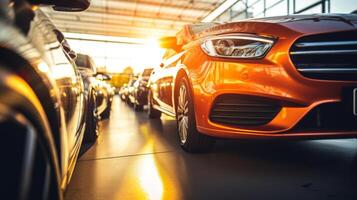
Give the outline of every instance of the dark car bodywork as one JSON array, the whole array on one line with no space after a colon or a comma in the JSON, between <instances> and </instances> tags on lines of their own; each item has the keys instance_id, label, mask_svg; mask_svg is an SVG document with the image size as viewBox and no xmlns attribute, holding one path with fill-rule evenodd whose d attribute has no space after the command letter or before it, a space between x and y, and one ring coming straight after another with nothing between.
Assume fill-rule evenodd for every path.
<instances>
[{"instance_id":1,"label":"dark car bodywork","mask_svg":"<svg viewBox=\"0 0 357 200\"><path fill-rule=\"evenodd\" d=\"M105 99L107 103L106 109L104 111L101 116L103 119L107 119L110 117L111 109L112 104L115 93L115 91L114 87L110 84L111 76L105 73L98 73L96 76L96 78L99 82L101 84L99 84L102 89L105 90L106 95L106 99Z\"/></svg>"},{"instance_id":2,"label":"dark car bodywork","mask_svg":"<svg viewBox=\"0 0 357 200\"><path fill-rule=\"evenodd\" d=\"M135 76L131 78L126 86L126 89L124 90L124 94L126 102L131 106L133 105L133 104L131 100L132 98L133 100L134 86L134 85L137 80L137 76Z\"/></svg>"},{"instance_id":3,"label":"dark car bodywork","mask_svg":"<svg viewBox=\"0 0 357 200\"><path fill-rule=\"evenodd\" d=\"M38 7L34 7L26 1L16 1L11 4L1 2L0 19L0 92L0 122L1 148L7 162L1 168L5 175L4 179L9 181L1 190L1 194L8 199L62 199L63 192L68 184L74 169L85 130L85 103L82 79L76 70L73 61L60 43L55 33L56 28ZM65 9L68 4L63 1L59 10Z\"/></svg>"},{"instance_id":4,"label":"dark car bodywork","mask_svg":"<svg viewBox=\"0 0 357 200\"><path fill-rule=\"evenodd\" d=\"M96 79L96 77L97 71L96 66L93 60L90 56L83 54L77 54L77 58L76 61L77 67L80 73L83 78L85 91L85 95L87 99L94 98L95 102L94 118L95 117L99 119L100 121L100 117L107 107L108 106L107 101L108 96L107 92L102 86L100 81Z\"/></svg>"},{"instance_id":5,"label":"dark car bodywork","mask_svg":"<svg viewBox=\"0 0 357 200\"><path fill-rule=\"evenodd\" d=\"M148 91L148 87L147 87L150 76L153 70L153 68L147 68L143 70L143 71L139 76L135 83L133 85L133 91L129 97L130 100L133 105L135 110L142 110L144 105L147 105L147 99Z\"/></svg>"}]
</instances>

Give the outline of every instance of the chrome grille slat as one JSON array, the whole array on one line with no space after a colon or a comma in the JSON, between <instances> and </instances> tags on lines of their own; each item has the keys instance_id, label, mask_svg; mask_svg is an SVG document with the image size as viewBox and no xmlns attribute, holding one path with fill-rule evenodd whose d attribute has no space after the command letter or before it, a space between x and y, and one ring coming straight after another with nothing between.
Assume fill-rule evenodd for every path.
<instances>
[{"instance_id":1,"label":"chrome grille slat","mask_svg":"<svg viewBox=\"0 0 357 200\"><path fill-rule=\"evenodd\" d=\"M254 110L248 109L237 109L233 108L225 109L216 108L215 111L216 112L234 112L243 113L248 112L252 113L253 112L254 114ZM269 109L271 110L267 110L255 111L259 113L261 112L264 113L273 113L276 111L273 109Z\"/></svg>"},{"instance_id":2,"label":"chrome grille slat","mask_svg":"<svg viewBox=\"0 0 357 200\"><path fill-rule=\"evenodd\" d=\"M318 73L341 73L352 72L356 72L357 74L357 67L356 69L346 68L301 68L297 70L301 72Z\"/></svg>"},{"instance_id":3,"label":"chrome grille slat","mask_svg":"<svg viewBox=\"0 0 357 200\"><path fill-rule=\"evenodd\" d=\"M245 106L250 107L248 106L261 107L266 107L270 105L261 104L257 104L243 103L218 103L215 105L220 106Z\"/></svg>"},{"instance_id":4,"label":"chrome grille slat","mask_svg":"<svg viewBox=\"0 0 357 200\"><path fill-rule=\"evenodd\" d=\"M310 54L308 55L317 54L357 54L357 50L315 50L317 51L312 50L310 51L293 51L289 53L292 55L299 55Z\"/></svg>"},{"instance_id":5,"label":"chrome grille slat","mask_svg":"<svg viewBox=\"0 0 357 200\"><path fill-rule=\"evenodd\" d=\"M211 118L219 118L223 119L221 118L232 119L238 119L236 120L244 119L242 120L247 119L256 119L267 120L271 119L271 117L257 116L246 116L242 117L238 116L220 115L211 115Z\"/></svg>"},{"instance_id":6,"label":"chrome grille slat","mask_svg":"<svg viewBox=\"0 0 357 200\"><path fill-rule=\"evenodd\" d=\"M303 76L314 79L329 80L357 80L357 30L351 30L353 31L336 32L304 36L298 39L292 46L290 50L290 57L298 72L300 72Z\"/></svg>"},{"instance_id":7,"label":"chrome grille slat","mask_svg":"<svg viewBox=\"0 0 357 200\"><path fill-rule=\"evenodd\" d=\"M315 47L332 46L338 46L353 45L357 45L357 41L332 41L330 42L306 42L296 43L295 46L300 47Z\"/></svg>"}]
</instances>

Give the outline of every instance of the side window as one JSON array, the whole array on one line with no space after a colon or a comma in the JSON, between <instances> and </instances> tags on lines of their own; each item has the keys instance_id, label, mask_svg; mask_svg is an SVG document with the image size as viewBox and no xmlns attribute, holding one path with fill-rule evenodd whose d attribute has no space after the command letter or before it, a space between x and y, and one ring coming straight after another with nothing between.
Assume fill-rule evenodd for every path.
<instances>
[{"instance_id":1,"label":"side window","mask_svg":"<svg viewBox=\"0 0 357 200\"><path fill-rule=\"evenodd\" d=\"M55 63L55 64L52 68L53 75L56 79L69 78L69 77L74 78L76 77L76 75L72 65L69 60L66 56L61 47L58 48L53 50L52 51L52 57Z\"/></svg>"},{"instance_id":2,"label":"side window","mask_svg":"<svg viewBox=\"0 0 357 200\"><path fill-rule=\"evenodd\" d=\"M91 69L95 75L97 72L97 70L96 65L94 61L91 57L88 56L89 66L90 64Z\"/></svg>"}]
</instances>

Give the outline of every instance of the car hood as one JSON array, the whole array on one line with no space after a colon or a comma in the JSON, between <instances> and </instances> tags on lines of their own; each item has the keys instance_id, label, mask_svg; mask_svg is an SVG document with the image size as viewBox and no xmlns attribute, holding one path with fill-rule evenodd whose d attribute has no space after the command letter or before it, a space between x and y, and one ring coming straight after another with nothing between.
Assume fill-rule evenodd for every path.
<instances>
[{"instance_id":1,"label":"car hood","mask_svg":"<svg viewBox=\"0 0 357 200\"><path fill-rule=\"evenodd\" d=\"M249 33L261 35L265 35L278 37L282 37L293 34L313 34L329 32L334 32L352 30L357 30L357 15L351 14L314 14L312 15L292 15L275 17L251 19L233 22L219 24L207 29L196 35L195 34L195 39L206 37L212 35L216 35L228 33Z\"/></svg>"}]
</instances>

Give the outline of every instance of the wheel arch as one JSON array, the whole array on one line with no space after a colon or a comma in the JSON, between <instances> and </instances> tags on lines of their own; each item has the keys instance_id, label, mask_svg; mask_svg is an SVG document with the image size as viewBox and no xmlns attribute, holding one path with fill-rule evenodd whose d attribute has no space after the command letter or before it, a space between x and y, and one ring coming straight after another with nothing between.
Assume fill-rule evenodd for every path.
<instances>
[{"instance_id":1,"label":"wheel arch","mask_svg":"<svg viewBox=\"0 0 357 200\"><path fill-rule=\"evenodd\" d=\"M56 151L59 161L61 161L61 136L60 130L61 124L59 107L61 103L59 99L55 99L50 95L50 90L56 87L49 82L49 80L46 84L44 79L35 71L33 66L25 59L12 50L7 48L2 47L0 48L1 62L1 67L2 67L20 77L29 85L37 97L43 108L49 123L56 148Z\"/></svg>"},{"instance_id":2,"label":"wheel arch","mask_svg":"<svg viewBox=\"0 0 357 200\"><path fill-rule=\"evenodd\" d=\"M176 114L177 104L177 99L176 97L178 92L178 88L179 82L181 79L181 78L186 77L189 83L189 89L192 95L193 100L194 99L194 95L192 94L193 90L191 79L189 77L189 72L186 68L182 67L177 71L177 73L174 80L172 100L173 104L173 108Z\"/></svg>"},{"instance_id":3,"label":"wheel arch","mask_svg":"<svg viewBox=\"0 0 357 200\"><path fill-rule=\"evenodd\" d=\"M0 98L0 113L3 117L2 119L14 121L15 125L19 127L22 126L28 127L32 125L43 134L33 135L38 139L39 143L44 149L44 153L49 156L49 162L52 163L54 171L53 171L57 186L56 190L61 199L62 192L60 191L61 181L60 167L54 140L50 124L42 104L30 85L21 77L17 74L5 69L1 63L0 68L0 91L2 95L6 96L6 98ZM26 138L29 136L28 129L23 129L22 132L16 132L16 134L23 133ZM28 177L31 169L29 169L24 165L23 172L27 171L25 178ZM8 130L13 132L13 129Z\"/></svg>"}]
</instances>

